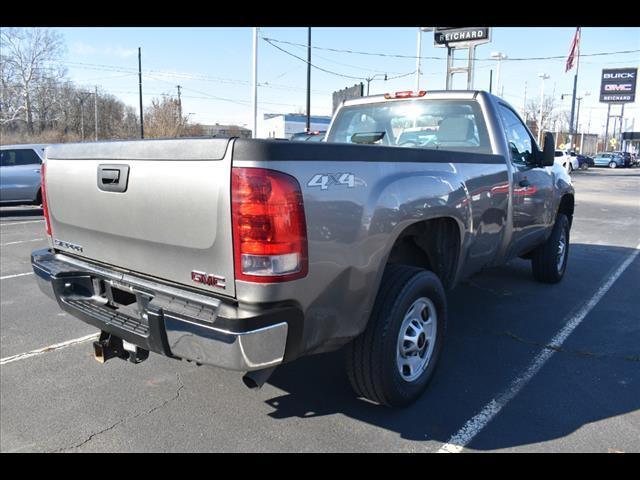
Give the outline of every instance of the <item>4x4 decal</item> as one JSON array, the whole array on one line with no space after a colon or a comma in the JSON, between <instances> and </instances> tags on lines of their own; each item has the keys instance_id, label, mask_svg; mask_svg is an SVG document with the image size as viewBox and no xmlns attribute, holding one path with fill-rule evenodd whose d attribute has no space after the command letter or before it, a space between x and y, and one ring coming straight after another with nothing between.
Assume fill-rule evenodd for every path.
<instances>
[{"instance_id":1,"label":"4x4 decal","mask_svg":"<svg viewBox=\"0 0 640 480\"><path fill-rule=\"evenodd\" d=\"M351 173L329 173L327 174L315 174L312 178L306 185L310 187L319 187L323 190L327 190L331 185L344 185L349 188L353 188L356 186L355 175Z\"/></svg>"}]
</instances>

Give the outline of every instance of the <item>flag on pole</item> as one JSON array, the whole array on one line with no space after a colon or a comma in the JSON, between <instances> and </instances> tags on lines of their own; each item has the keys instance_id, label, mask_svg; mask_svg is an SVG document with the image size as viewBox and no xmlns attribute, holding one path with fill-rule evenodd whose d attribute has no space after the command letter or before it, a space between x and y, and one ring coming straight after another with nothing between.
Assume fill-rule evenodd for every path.
<instances>
[{"instance_id":1,"label":"flag on pole","mask_svg":"<svg viewBox=\"0 0 640 480\"><path fill-rule=\"evenodd\" d=\"M580 31L580 27L577 27L576 31L572 40L568 57L566 61L566 66L565 73L572 69L579 54Z\"/></svg>"}]
</instances>

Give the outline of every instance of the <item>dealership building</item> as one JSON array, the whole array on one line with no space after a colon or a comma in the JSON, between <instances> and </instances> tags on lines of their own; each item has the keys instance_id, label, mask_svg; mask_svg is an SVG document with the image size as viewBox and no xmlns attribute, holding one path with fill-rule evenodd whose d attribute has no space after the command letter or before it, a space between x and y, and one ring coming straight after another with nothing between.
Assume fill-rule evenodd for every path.
<instances>
[{"instance_id":1,"label":"dealership building","mask_svg":"<svg viewBox=\"0 0 640 480\"><path fill-rule=\"evenodd\" d=\"M306 114L290 114L265 114L258 126L258 138L284 138L289 139L293 134L306 131ZM331 121L331 116L310 116L310 127L312 131L326 131Z\"/></svg>"}]
</instances>

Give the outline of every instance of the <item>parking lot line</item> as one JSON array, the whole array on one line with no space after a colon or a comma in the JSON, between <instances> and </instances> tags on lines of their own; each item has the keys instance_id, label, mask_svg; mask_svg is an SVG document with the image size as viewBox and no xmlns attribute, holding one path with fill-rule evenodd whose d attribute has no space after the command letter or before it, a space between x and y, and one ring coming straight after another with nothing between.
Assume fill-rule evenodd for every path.
<instances>
[{"instance_id":1,"label":"parking lot line","mask_svg":"<svg viewBox=\"0 0 640 480\"><path fill-rule=\"evenodd\" d=\"M524 373L513 380L508 389L492 400L476 415L472 418L438 450L438 453L460 453L487 425L522 389L553 355L569 336L580 324L588 314L599 302L615 282L640 253L640 243L635 250L618 268L590 299L580 309L577 313L568 319L565 325L554 337L549 343L547 347L536 356Z\"/></svg>"},{"instance_id":2,"label":"parking lot line","mask_svg":"<svg viewBox=\"0 0 640 480\"><path fill-rule=\"evenodd\" d=\"M23 273L19 274L9 275L1 277L0 276L0 280L3 280L13 278L20 277L28 275L31 275L35 272L26 272L28 273Z\"/></svg>"},{"instance_id":3,"label":"parking lot line","mask_svg":"<svg viewBox=\"0 0 640 480\"><path fill-rule=\"evenodd\" d=\"M3 365L42 354L48 352L61 349L73 345L96 339L100 336L97 332L86 336L70 340L27 352L18 354L0 359L0 366Z\"/></svg>"},{"instance_id":4,"label":"parking lot line","mask_svg":"<svg viewBox=\"0 0 640 480\"><path fill-rule=\"evenodd\" d=\"M40 220L36 220L19 222L1 223L0 222L0 226L7 226L24 224L37 223L44 222L44 219Z\"/></svg>"},{"instance_id":5,"label":"parking lot line","mask_svg":"<svg viewBox=\"0 0 640 480\"><path fill-rule=\"evenodd\" d=\"M26 240L10 242L5 243L0 245L1 246L5 246L19 244L33 242L45 240L44 238L38 238L36 239Z\"/></svg>"}]
</instances>

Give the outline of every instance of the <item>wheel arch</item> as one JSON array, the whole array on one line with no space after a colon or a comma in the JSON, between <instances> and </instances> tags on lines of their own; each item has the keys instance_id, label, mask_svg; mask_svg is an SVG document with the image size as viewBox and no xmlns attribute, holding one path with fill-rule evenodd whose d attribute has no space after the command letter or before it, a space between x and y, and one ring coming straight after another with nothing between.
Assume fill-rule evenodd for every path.
<instances>
[{"instance_id":1,"label":"wheel arch","mask_svg":"<svg viewBox=\"0 0 640 480\"><path fill-rule=\"evenodd\" d=\"M391 264L401 264L424 268L433 272L440 280L446 289L451 289L455 283L462 251L463 227L456 218L449 216L442 216L418 221L406 227L397 235L391 245L384 265Z\"/></svg>"}]
</instances>

